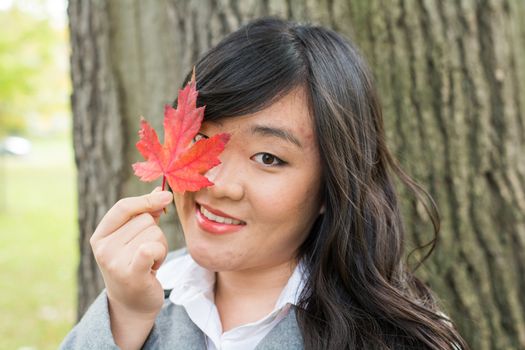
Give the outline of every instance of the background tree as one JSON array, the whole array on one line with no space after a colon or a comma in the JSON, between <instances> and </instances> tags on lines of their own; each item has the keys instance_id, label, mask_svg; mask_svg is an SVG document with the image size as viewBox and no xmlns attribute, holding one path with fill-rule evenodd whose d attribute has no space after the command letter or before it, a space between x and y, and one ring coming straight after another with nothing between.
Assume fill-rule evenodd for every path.
<instances>
[{"instance_id":1,"label":"background tree","mask_svg":"<svg viewBox=\"0 0 525 350\"><path fill-rule=\"evenodd\" d=\"M372 66L383 101L388 141L404 168L427 188L436 200L442 215L442 235L437 250L418 273L437 293L473 349L525 349L525 154L525 85L525 3L518 1L471 1L353 0L349 1L211 0L197 2L170 0L153 2L131 1L87 1L70 0L68 9L71 33L75 155L78 168L79 212L81 263L78 272L78 316L82 314L103 286L89 247L89 238L102 216L120 197L149 192L154 185L144 185L133 176L130 165L140 158L134 147L140 114L161 126L163 104L173 102L183 77L200 55L224 36L256 16L273 15L326 25L350 37L357 43ZM421 206L401 188L410 248L428 241L432 230ZM165 228L173 247L183 244L172 207Z\"/></svg>"}]
</instances>

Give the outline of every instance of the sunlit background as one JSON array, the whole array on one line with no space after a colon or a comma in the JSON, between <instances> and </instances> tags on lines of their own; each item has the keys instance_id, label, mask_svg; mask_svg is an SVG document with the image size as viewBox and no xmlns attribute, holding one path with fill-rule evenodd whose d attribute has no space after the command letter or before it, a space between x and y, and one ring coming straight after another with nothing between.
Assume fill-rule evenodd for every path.
<instances>
[{"instance_id":1,"label":"sunlit background","mask_svg":"<svg viewBox=\"0 0 525 350\"><path fill-rule=\"evenodd\" d=\"M65 0L22 0L12 1L0 0L0 142L0 349L56 349L75 321L75 277L77 261L76 190L74 160L71 136L71 113L69 103L70 96L68 31Z\"/></svg>"}]
</instances>

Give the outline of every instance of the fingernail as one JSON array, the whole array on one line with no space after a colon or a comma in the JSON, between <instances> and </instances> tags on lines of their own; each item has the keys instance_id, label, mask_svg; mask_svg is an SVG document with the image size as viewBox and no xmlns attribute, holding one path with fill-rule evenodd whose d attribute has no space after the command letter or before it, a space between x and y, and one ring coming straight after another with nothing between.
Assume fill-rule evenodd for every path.
<instances>
[{"instance_id":1,"label":"fingernail","mask_svg":"<svg viewBox=\"0 0 525 350\"><path fill-rule=\"evenodd\" d=\"M153 193L161 191L161 187L160 186L156 186L158 187L155 187L153 191L150 193Z\"/></svg>"},{"instance_id":2,"label":"fingernail","mask_svg":"<svg viewBox=\"0 0 525 350\"><path fill-rule=\"evenodd\" d=\"M161 192L157 192L155 193L158 197L161 202L169 202L172 200L172 196L171 192L167 191L163 191Z\"/></svg>"}]
</instances>

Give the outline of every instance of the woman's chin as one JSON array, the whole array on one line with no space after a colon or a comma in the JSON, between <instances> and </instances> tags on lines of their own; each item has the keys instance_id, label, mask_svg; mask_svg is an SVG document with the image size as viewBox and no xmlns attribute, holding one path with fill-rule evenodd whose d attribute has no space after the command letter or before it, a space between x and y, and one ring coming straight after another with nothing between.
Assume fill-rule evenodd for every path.
<instances>
[{"instance_id":1,"label":"woman's chin","mask_svg":"<svg viewBox=\"0 0 525 350\"><path fill-rule=\"evenodd\" d=\"M220 271L228 271L234 269L234 261L232 253L223 253L216 249L207 246L203 246L187 244L187 248L189 253L197 264L211 271L217 272Z\"/></svg>"}]
</instances>

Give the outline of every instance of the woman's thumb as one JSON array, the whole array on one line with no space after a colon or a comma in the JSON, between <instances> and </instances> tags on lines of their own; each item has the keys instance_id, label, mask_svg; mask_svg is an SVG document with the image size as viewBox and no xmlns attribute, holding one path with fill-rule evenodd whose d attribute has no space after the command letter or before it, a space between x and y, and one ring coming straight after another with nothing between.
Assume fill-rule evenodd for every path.
<instances>
[{"instance_id":1,"label":"woman's thumb","mask_svg":"<svg viewBox=\"0 0 525 350\"><path fill-rule=\"evenodd\" d=\"M155 187L151 193L153 193L158 192L162 190L160 186L156 186L158 187Z\"/></svg>"},{"instance_id":2,"label":"woman's thumb","mask_svg":"<svg viewBox=\"0 0 525 350\"><path fill-rule=\"evenodd\" d=\"M153 217L156 223L158 224L160 219L160 217L162 214L163 213L167 213L166 207L162 209L160 209L158 210L150 213ZM160 186L156 186L151 193L159 192L163 190L162 189Z\"/></svg>"}]
</instances>

